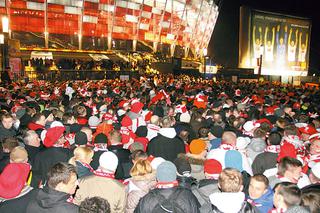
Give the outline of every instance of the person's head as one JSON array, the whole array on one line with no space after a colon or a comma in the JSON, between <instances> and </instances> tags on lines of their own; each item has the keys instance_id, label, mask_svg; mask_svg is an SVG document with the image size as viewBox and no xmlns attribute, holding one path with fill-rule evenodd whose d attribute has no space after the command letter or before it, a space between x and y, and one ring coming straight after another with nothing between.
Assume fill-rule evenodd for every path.
<instances>
[{"instance_id":1,"label":"person's head","mask_svg":"<svg viewBox=\"0 0 320 213\"><path fill-rule=\"evenodd\" d=\"M159 116L155 115L152 115L150 121L150 123L155 125L159 125L160 120Z\"/></svg>"},{"instance_id":2,"label":"person's head","mask_svg":"<svg viewBox=\"0 0 320 213\"><path fill-rule=\"evenodd\" d=\"M320 212L320 193L316 191L309 191L311 192L302 193L301 200L301 205L305 206L309 208L311 213L316 213Z\"/></svg>"},{"instance_id":3,"label":"person's head","mask_svg":"<svg viewBox=\"0 0 320 213\"><path fill-rule=\"evenodd\" d=\"M10 153L15 147L19 146L18 140L16 138L10 137L8 137L4 139L2 143L2 148L4 153Z\"/></svg>"},{"instance_id":4,"label":"person's head","mask_svg":"<svg viewBox=\"0 0 320 213\"><path fill-rule=\"evenodd\" d=\"M255 129L253 133L253 137L256 138L260 138L265 139L266 137L266 133L263 129L259 127L260 128Z\"/></svg>"},{"instance_id":5,"label":"person's head","mask_svg":"<svg viewBox=\"0 0 320 213\"><path fill-rule=\"evenodd\" d=\"M87 135L87 139L90 144L92 141L92 129L91 129L88 127L84 127L80 130L83 132Z\"/></svg>"},{"instance_id":6,"label":"person's head","mask_svg":"<svg viewBox=\"0 0 320 213\"><path fill-rule=\"evenodd\" d=\"M25 144L31 146L35 147L39 147L40 145L40 141L41 141L38 134L33 130L28 130L25 134L23 140Z\"/></svg>"},{"instance_id":7,"label":"person's head","mask_svg":"<svg viewBox=\"0 0 320 213\"><path fill-rule=\"evenodd\" d=\"M285 108L283 109L286 114L290 116L294 116L295 114L296 113L292 111L292 107L288 106L285 106L287 107L283 107Z\"/></svg>"},{"instance_id":8,"label":"person's head","mask_svg":"<svg viewBox=\"0 0 320 213\"><path fill-rule=\"evenodd\" d=\"M151 174L153 170L152 169L150 162L146 159L140 159L136 161L135 162L133 166L130 171L130 175L133 177L138 176L144 176L148 174Z\"/></svg>"},{"instance_id":9,"label":"person's head","mask_svg":"<svg viewBox=\"0 0 320 213\"><path fill-rule=\"evenodd\" d=\"M114 145L122 143L121 142L121 138L122 140L120 132L117 130L112 130L109 134L110 143L113 145L114 143Z\"/></svg>"},{"instance_id":10,"label":"person's head","mask_svg":"<svg viewBox=\"0 0 320 213\"><path fill-rule=\"evenodd\" d=\"M312 155L319 154L320 152L320 139L315 139L317 140L312 141L310 147L310 154Z\"/></svg>"},{"instance_id":11,"label":"person's head","mask_svg":"<svg viewBox=\"0 0 320 213\"><path fill-rule=\"evenodd\" d=\"M76 112L78 116L85 117L87 115L87 111L85 107L83 106L79 106L76 108Z\"/></svg>"},{"instance_id":12,"label":"person's head","mask_svg":"<svg viewBox=\"0 0 320 213\"><path fill-rule=\"evenodd\" d=\"M293 125L289 125L285 127L284 130L284 135L286 136L293 135L297 135L298 133L298 129Z\"/></svg>"},{"instance_id":13,"label":"person's head","mask_svg":"<svg viewBox=\"0 0 320 213\"><path fill-rule=\"evenodd\" d=\"M55 118L54 117L53 113L49 110L45 110L42 112L45 117L45 122L53 122ZM62 117L63 119L63 116Z\"/></svg>"},{"instance_id":14,"label":"person's head","mask_svg":"<svg viewBox=\"0 0 320 213\"><path fill-rule=\"evenodd\" d=\"M309 178L311 183L314 184L319 184L320 182L320 162L318 162L314 165L313 165L309 174Z\"/></svg>"},{"instance_id":15,"label":"person's head","mask_svg":"<svg viewBox=\"0 0 320 213\"><path fill-rule=\"evenodd\" d=\"M163 118L161 121L161 124L160 124L162 128L170 128L171 126L172 121L170 117L168 116L166 116L164 117Z\"/></svg>"},{"instance_id":16,"label":"person's head","mask_svg":"<svg viewBox=\"0 0 320 213\"><path fill-rule=\"evenodd\" d=\"M257 175L252 176L250 180L249 188L248 190L250 198L254 199L258 199L259 198L268 191L269 183L269 181L267 177L261 174L257 174Z\"/></svg>"},{"instance_id":17,"label":"person's head","mask_svg":"<svg viewBox=\"0 0 320 213\"><path fill-rule=\"evenodd\" d=\"M243 181L241 173L238 170L230 168L225 168L221 173L218 179L218 183L219 187L222 192L241 192L243 188Z\"/></svg>"},{"instance_id":18,"label":"person's head","mask_svg":"<svg viewBox=\"0 0 320 213\"><path fill-rule=\"evenodd\" d=\"M33 122L40 125L45 126L46 122L46 120L45 116L41 113L37 113L33 116L32 120Z\"/></svg>"},{"instance_id":19,"label":"person's head","mask_svg":"<svg viewBox=\"0 0 320 213\"><path fill-rule=\"evenodd\" d=\"M200 129L199 127L198 134L200 138L204 138L208 137L209 131L209 129L205 127L201 127Z\"/></svg>"},{"instance_id":20,"label":"person's head","mask_svg":"<svg viewBox=\"0 0 320 213\"><path fill-rule=\"evenodd\" d=\"M115 173L118 165L118 160L119 162L117 155L110 151L109 151L102 153L99 159L99 168L105 172L111 173Z\"/></svg>"},{"instance_id":21,"label":"person's head","mask_svg":"<svg viewBox=\"0 0 320 213\"><path fill-rule=\"evenodd\" d=\"M25 148L20 146L18 146L14 148L10 153L10 163L27 163L28 161L28 154Z\"/></svg>"},{"instance_id":22,"label":"person's head","mask_svg":"<svg viewBox=\"0 0 320 213\"><path fill-rule=\"evenodd\" d=\"M110 213L111 211L110 205L108 201L106 199L99 197L95 196L97 197L89 197L84 200L80 203L79 209L79 213Z\"/></svg>"},{"instance_id":23,"label":"person's head","mask_svg":"<svg viewBox=\"0 0 320 213\"><path fill-rule=\"evenodd\" d=\"M4 113L6 114L1 115L1 122L3 126L5 129L9 129L12 128L13 124L13 117L8 113Z\"/></svg>"},{"instance_id":24,"label":"person's head","mask_svg":"<svg viewBox=\"0 0 320 213\"><path fill-rule=\"evenodd\" d=\"M75 193L78 183L77 178L76 169L73 165L62 162L58 162L60 163L55 164L49 171L47 175L48 179L47 184L49 187L58 191L66 193L71 195Z\"/></svg>"},{"instance_id":25,"label":"person's head","mask_svg":"<svg viewBox=\"0 0 320 213\"><path fill-rule=\"evenodd\" d=\"M168 161L164 161L157 167L156 172L156 178L158 182L167 183L171 182L176 181L177 175L177 169L175 165L172 162Z\"/></svg>"},{"instance_id":26,"label":"person's head","mask_svg":"<svg viewBox=\"0 0 320 213\"><path fill-rule=\"evenodd\" d=\"M218 180L219 176L222 171L222 166L220 162L214 159L208 159L204 161L204 170L205 178L208 179L213 179Z\"/></svg>"},{"instance_id":27,"label":"person's head","mask_svg":"<svg viewBox=\"0 0 320 213\"><path fill-rule=\"evenodd\" d=\"M92 149L88 147L77 147L74 151L74 157L71 158L69 162L70 163L74 165L75 165L75 161L79 161L83 163L90 164L92 160L94 153Z\"/></svg>"},{"instance_id":28,"label":"person's head","mask_svg":"<svg viewBox=\"0 0 320 213\"><path fill-rule=\"evenodd\" d=\"M290 207L296 205L300 204L301 198L301 192L297 185L287 182L283 182L278 184L274 187L275 191L273 200L274 204L274 205L277 209L281 209L285 211Z\"/></svg>"},{"instance_id":29,"label":"person's head","mask_svg":"<svg viewBox=\"0 0 320 213\"><path fill-rule=\"evenodd\" d=\"M66 124L71 124L69 125L76 123L76 120L74 115L70 113L65 113L62 118L63 123Z\"/></svg>"},{"instance_id":30,"label":"person's head","mask_svg":"<svg viewBox=\"0 0 320 213\"><path fill-rule=\"evenodd\" d=\"M236 146L237 138L236 134L234 132L230 131L225 131L222 136L222 143L224 144L228 144L234 146Z\"/></svg>"},{"instance_id":31,"label":"person's head","mask_svg":"<svg viewBox=\"0 0 320 213\"><path fill-rule=\"evenodd\" d=\"M281 159L278 165L278 175L281 176L288 178L292 183L297 183L300 178L301 178L302 174L302 163L298 160L294 158L289 157L285 157Z\"/></svg>"},{"instance_id":32,"label":"person's head","mask_svg":"<svg viewBox=\"0 0 320 213\"><path fill-rule=\"evenodd\" d=\"M134 163L139 160L146 160L148 158L148 154L142 150L135 150L135 152L134 150L130 156L131 159L133 163Z\"/></svg>"},{"instance_id":33,"label":"person's head","mask_svg":"<svg viewBox=\"0 0 320 213\"><path fill-rule=\"evenodd\" d=\"M269 134L268 141L267 139L268 144L273 145L280 145L280 143L282 139L282 137L280 133L278 132L273 132Z\"/></svg>"}]
</instances>

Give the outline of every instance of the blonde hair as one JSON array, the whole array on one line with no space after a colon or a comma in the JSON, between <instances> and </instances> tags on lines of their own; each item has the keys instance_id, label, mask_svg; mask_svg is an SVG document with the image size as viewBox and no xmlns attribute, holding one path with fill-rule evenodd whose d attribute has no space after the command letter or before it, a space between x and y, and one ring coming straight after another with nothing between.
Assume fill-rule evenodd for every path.
<instances>
[{"instance_id":1,"label":"blonde hair","mask_svg":"<svg viewBox=\"0 0 320 213\"><path fill-rule=\"evenodd\" d=\"M240 191L242 188L243 182L241 173L237 170L232 168L225 168L221 173L218 180L219 185L222 192L240 192Z\"/></svg>"},{"instance_id":2,"label":"blonde hair","mask_svg":"<svg viewBox=\"0 0 320 213\"><path fill-rule=\"evenodd\" d=\"M151 165L149 161L145 159L140 159L136 161L130 171L130 175L133 176L142 176L147 174L152 173L152 169Z\"/></svg>"},{"instance_id":3,"label":"blonde hair","mask_svg":"<svg viewBox=\"0 0 320 213\"><path fill-rule=\"evenodd\" d=\"M74 151L74 155L69 161L70 164L75 165L76 165L75 162L78 161L82 162L85 161L86 158L91 157L94 155L94 151L91 148L87 147L77 147Z\"/></svg>"}]
</instances>

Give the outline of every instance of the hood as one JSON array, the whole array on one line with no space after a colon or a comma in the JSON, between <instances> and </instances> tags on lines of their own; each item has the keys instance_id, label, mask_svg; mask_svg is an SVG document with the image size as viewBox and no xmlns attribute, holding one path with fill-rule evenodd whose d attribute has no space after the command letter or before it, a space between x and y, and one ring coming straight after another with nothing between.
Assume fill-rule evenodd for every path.
<instances>
[{"instance_id":1,"label":"hood","mask_svg":"<svg viewBox=\"0 0 320 213\"><path fill-rule=\"evenodd\" d=\"M215 206L221 211L225 213L236 213L240 210L245 199L245 195L243 192L233 193L225 192L227 193L214 193L209 196L211 203Z\"/></svg>"},{"instance_id":2,"label":"hood","mask_svg":"<svg viewBox=\"0 0 320 213\"><path fill-rule=\"evenodd\" d=\"M66 193L57 191L48 187L46 187L42 190L40 190L37 196L37 202L39 206L45 209L47 208L51 208L58 205L62 203L65 203L70 196Z\"/></svg>"},{"instance_id":3,"label":"hood","mask_svg":"<svg viewBox=\"0 0 320 213\"><path fill-rule=\"evenodd\" d=\"M255 152L260 152L264 151L264 150L267 146L265 141L263 139L259 138L252 138L251 141L250 145L249 143L249 148Z\"/></svg>"},{"instance_id":4,"label":"hood","mask_svg":"<svg viewBox=\"0 0 320 213\"><path fill-rule=\"evenodd\" d=\"M168 138L172 138L176 137L176 132L174 128L162 128L159 130L159 134L160 134Z\"/></svg>"},{"instance_id":5,"label":"hood","mask_svg":"<svg viewBox=\"0 0 320 213\"><path fill-rule=\"evenodd\" d=\"M257 207L261 206L265 206L265 207L269 206L271 210L273 206L273 197L274 193L270 186L268 188L268 191L259 198L257 199L251 199L258 205L256 205ZM250 197L249 198L250 200Z\"/></svg>"}]
</instances>

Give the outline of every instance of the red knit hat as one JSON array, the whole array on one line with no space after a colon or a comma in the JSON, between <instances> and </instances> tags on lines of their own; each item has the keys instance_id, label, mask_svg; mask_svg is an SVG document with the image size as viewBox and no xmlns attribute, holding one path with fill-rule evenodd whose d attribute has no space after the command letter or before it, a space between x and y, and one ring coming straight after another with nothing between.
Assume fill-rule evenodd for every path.
<instances>
[{"instance_id":1,"label":"red knit hat","mask_svg":"<svg viewBox=\"0 0 320 213\"><path fill-rule=\"evenodd\" d=\"M121 124L123 127L127 127L132 126L132 121L129 116L125 115L122 119Z\"/></svg>"},{"instance_id":2,"label":"red knit hat","mask_svg":"<svg viewBox=\"0 0 320 213\"><path fill-rule=\"evenodd\" d=\"M139 113L142 109L144 105L144 104L140 102L135 102L135 103L131 105L131 111L135 113Z\"/></svg>"},{"instance_id":3,"label":"red knit hat","mask_svg":"<svg viewBox=\"0 0 320 213\"><path fill-rule=\"evenodd\" d=\"M207 159L209 160L205 160L204 165L204 172L211 175L219 175L222 171L222 166L220 162L214 159Z\"/></svg>"},{"instance_id":4,"label":"red knit hat","mask_svg":"<svg viewBox=\"0 0 320 213\"><path fill-rule=\"evenodd\" d=\"M15 197L20 194L20 193L25 185L29 174L30 169L30 165L26 163L9 163L4 169L0 176L0 197L7 199L10 199Z\"/></svg>"},{"instance_id":5,"label":"red knit hat","mask_svg":"<svg viewBox=\"0 0 320 213\"><path fill-rule=\"evenodd\" d=\"M297 156L297 151L294 146L295 145L293 145L289 143L284 143L280 148L280 150L279 154L277 158L277 162L280 162L281 159L285 157L287 157L296 158Z\"/></svg>"},{"instance_id":6,"label":"red knit hat","mask_svg":"<svg viewBox=\"0 0 320 213\"><path fill-rule=\"evenodd\" d=\"M51 128L50 128L41 132L41 138L45 147L52 147L58 140L63 134L65 130L65 127L60 126L56 126Z\"/></svg>"},{"instance_id":7,"label":"red knit hat","mask_svg":"<svg viewBox=\"0 0 320 213\"><path fill-rule=\"evenodd\" d=\"M318 133L317 131L312 125L308 124L309 125L299 128L300 133L305 134L312 135Z\"/></svg>"}]
</instances>

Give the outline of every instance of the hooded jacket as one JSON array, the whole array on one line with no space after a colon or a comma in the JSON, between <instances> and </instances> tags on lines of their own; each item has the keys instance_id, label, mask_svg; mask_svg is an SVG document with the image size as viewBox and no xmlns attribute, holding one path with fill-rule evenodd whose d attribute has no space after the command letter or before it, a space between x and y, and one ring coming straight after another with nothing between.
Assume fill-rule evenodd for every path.
<instances>
[{"instance_id":1,"label":"hooded jacket","mask_svg":"<svg viewBox=\"0 0 320 213\"><path fill-rule=\"evenodd\" d=\"M247 149L248 159L249 157L252 161L253 162L257 155L263 152L266 147L267 146L265 141L261 138L253 138L252 137L251 142L248 146Z\"/></svg>"},{"instance_id":2,"label":"hooded jacket","mask_svg":"<svg viewBox=\"0 0 320 213\"><path fill-rule=\"evenodd\" d=\"M172 162L176 159L178 154L183 153L185 153L185 147L184 143L181 139L177 137L176 132L174 128L161 128L159 131L159 135L152 139L148 145L147 150L148 155L152 155L156 157L160 157L164 158L164 159Z\"/></svg>"},{"instance_id":3,"label":"hooded jacket","mask_svg":"<svg viewBox=\"0 0 320 213\"><path fill-rule=\"evenodd\" d=\"M253 205L262 213L268 213L273 207L273 196L274 194L272 189L270 188L272 187L268 187L267 192L260 197L261 198L255 199L251 199L249 196L249 199L253 201L252 204Z\"/></svg>"},{"instance_id":4,"label":"hooded jacket","mask_svg":"<svg viewBox=\"0 0 320 213\"><path fill-rule=\"evenodd\" d=\"M49 187L45 187L45 188L39 191L36 197L32 200L30 202L27 208L27 213L54 213L58 212L61 213L77 213L79 208L75 205L71 203L67 202L67 200L70 196L69 194L52 189Z\"/></svg>"}]
</instances>

